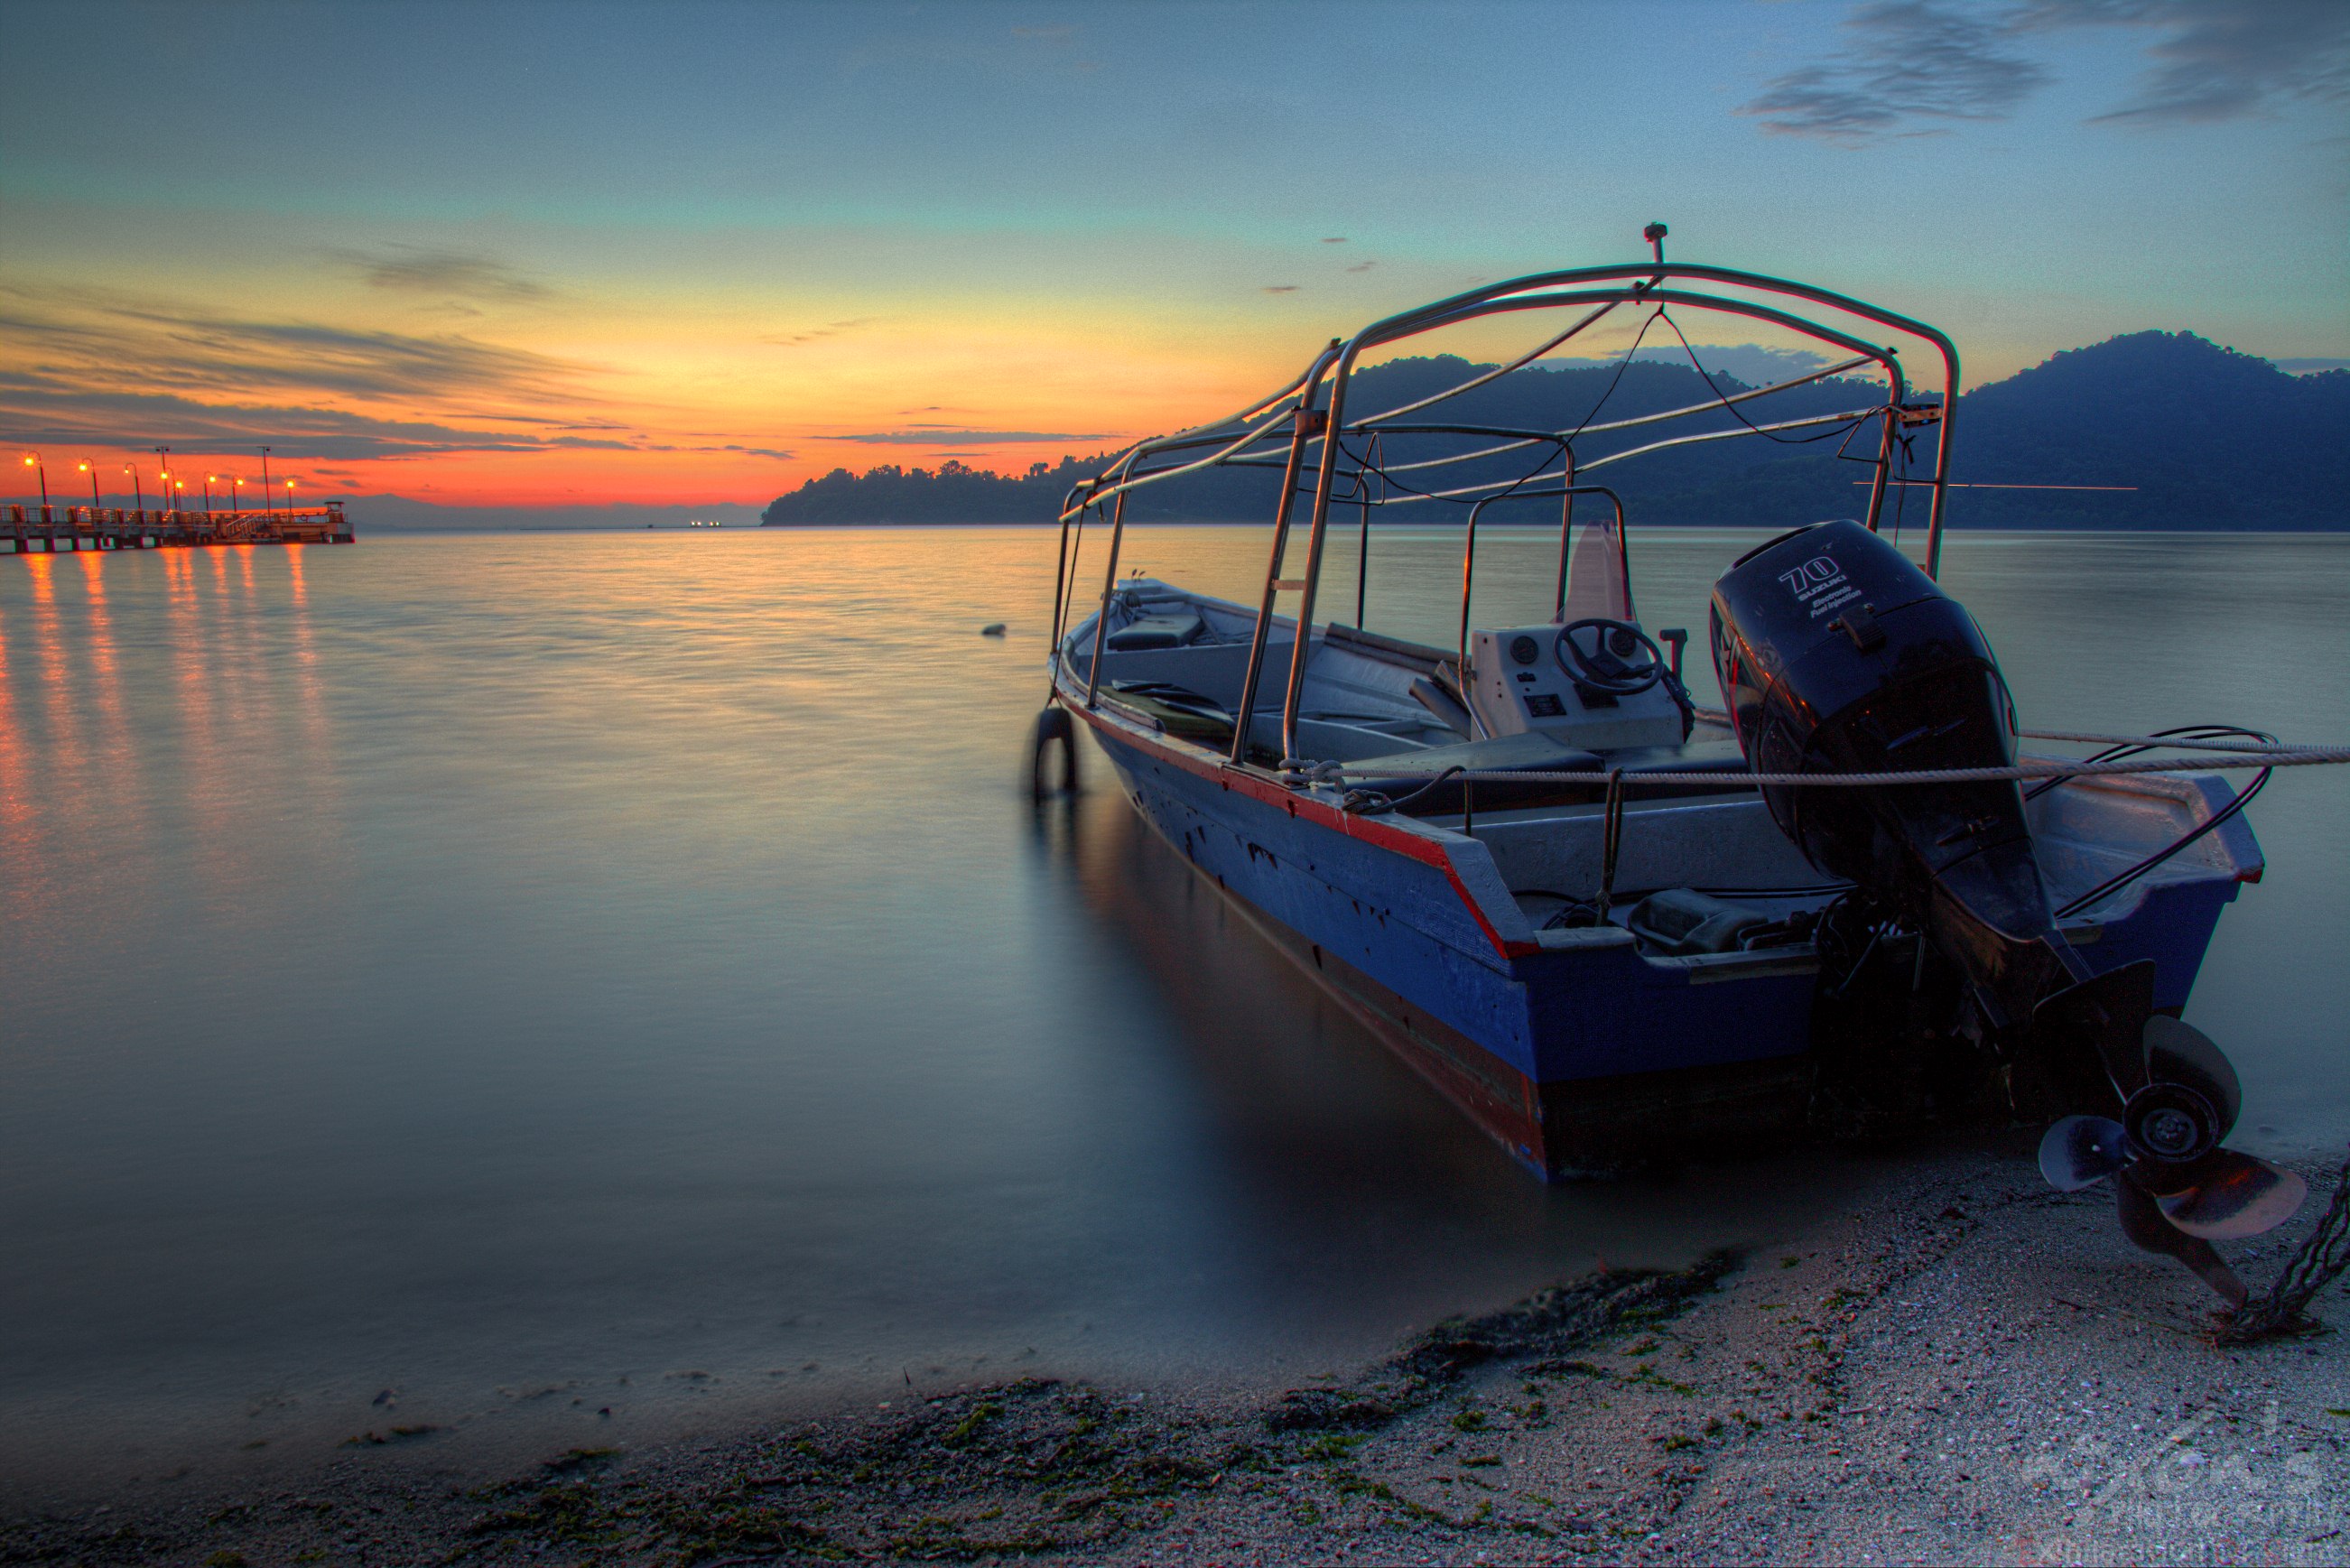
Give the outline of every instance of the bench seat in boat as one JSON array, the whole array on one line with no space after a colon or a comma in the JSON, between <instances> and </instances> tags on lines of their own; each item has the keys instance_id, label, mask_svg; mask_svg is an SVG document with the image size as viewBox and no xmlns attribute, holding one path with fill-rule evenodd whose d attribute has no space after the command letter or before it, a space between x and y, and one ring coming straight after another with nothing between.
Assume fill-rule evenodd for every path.
<instances>
[{"instance_id":1,"label":"bench seat in boat","mask_svg":"<svg viewBox=\"0 0 2350 1568\"><path fill-rule=\"evenodd\" d=\"M1746 774L1751 769L1735 741L1708 740L1674 746L1649 746L1601 753L1577 748L1542 732L1528 732L1368 759L1352 767L1377 772L1350 784L1398 800L1425 786L1446 769L1456 766L1480 772L1604 772L1615 767L1626 773L1627 797L1650 799L1678 794L1719 793L1701 785L1672 784L1636 787L1634 783L1642 773ZM1529 779L1523 782L1485 779L1473 784L1473 805L1479 812L1588 804L1604 798L1605 786ZM1443 816L1462 811L1465 783L1455 777L1430 787L1398 809L1413 816Z\"/></svg>"}]
</instances>

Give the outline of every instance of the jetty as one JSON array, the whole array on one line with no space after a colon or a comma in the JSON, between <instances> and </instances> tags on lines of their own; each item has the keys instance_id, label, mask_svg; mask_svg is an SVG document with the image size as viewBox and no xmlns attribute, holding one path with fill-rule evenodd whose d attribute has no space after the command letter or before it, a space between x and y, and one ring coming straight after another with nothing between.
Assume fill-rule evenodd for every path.
<instances>
[{"instance_id":1,"label":"jetty","mask_svg":"<svg viewBox=\"0 0 2350 1568\"><path fill-rule=\"evenodd\" d=\"M303 543L349 544L356 538L340 503L329 502L317 507L215 511L9 504L0 524L0 541L18 555L92 549L109 550Z\"/></svg>"}]
</instances>

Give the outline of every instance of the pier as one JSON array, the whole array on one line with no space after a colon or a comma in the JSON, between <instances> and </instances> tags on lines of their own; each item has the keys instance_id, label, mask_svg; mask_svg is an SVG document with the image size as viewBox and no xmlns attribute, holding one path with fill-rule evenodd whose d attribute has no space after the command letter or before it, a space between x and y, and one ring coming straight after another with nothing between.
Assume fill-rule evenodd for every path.
<instances>
[{"instance_id":1,"label":"pier","mask_svg":"<svg viewBox=\"0 0 2350 1568\"><path fill-rule=\"evenodd\" d=\"M339 502L316 507L225 511L205 511L9 504L0 526L0 544L11 545L16 555L91 549L109 550L295 543L348 544L356 538Z\"/></svg>"}]
</instances>

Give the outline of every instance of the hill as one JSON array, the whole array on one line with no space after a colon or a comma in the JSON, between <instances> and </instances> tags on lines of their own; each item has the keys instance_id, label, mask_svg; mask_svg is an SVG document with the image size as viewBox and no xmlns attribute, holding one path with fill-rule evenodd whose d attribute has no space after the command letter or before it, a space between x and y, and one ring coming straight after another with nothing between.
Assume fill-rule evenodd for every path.
<instances>
[{"instance_id":1,"label":"hill","mask_svg":"<svg viewBox=\"0 0 2350 1568\"><path fill-rule=\"evenodd\" d=\"M1952 497L1953 525L2261 529L2350 527L2350 370L2300 376L2190 334L2147 331L2068 352L1960 398L1953 479L1978 484L2137 485L2135 492L1968 489ZM1629 461L1592 475L1619 489L1636 523L1782 525L1857 512L1866 439L1838 462L1836 439L1799 443L1750 436ZM1071 483L1101 466L1101 455L1005 476L949 462L935 471L886 464L859 476L841 469L776 499L762 515L768 525L876 523L998 523L1049 520ZM1521 369L1430 411L1451 422L1565 430L1604 407L1608 421L1705 402L1714 392L1691 366L1641 360L1619 369L1588 364ZM1267 519L1277 474L1224 469L1136 492L1128 514L1136 521ZM1398 359L1359 373L1349 392L1352 408L1393 408L1457 382L1479 369L1455 357ZM1866 407L1877 394L1872 382L1832 379L1774 396L1749 414L1769 421ZM1669 426L1586 437L1575 444L1583 462L1675 432L1736 429L1733 415L1718 410ZM1447 485L1524 473L1537 454L1528 451L1467 465ZM1379 515L1395 522L1434 522L1441 514L1430 504L1391 508ZM1716 371L1712 380L1725 391L1746 390L1746 383ZM1930 451L1920 440L1912 473L1922 473ZM1491 442L1461 438L1451 449Z\"/></svg>"}]
</instances>

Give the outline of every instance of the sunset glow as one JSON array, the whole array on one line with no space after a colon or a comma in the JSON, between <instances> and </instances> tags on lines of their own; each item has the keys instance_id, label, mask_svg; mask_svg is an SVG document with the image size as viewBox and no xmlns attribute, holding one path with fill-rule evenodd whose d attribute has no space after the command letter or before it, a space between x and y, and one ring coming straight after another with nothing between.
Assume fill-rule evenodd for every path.
<instances>
[{"instance_id":1,"label":"sunset glow","mask_svg":"<svg viewBox=\"0 0 2350 1568\"><path fill-rule=\"evenodd\" d=\"M1022 469L1214 415L1281 381L1326 337L1479 279L1629 254L1644 220L1669 219L1679 255L1814 275L1950 326L1978 382L2122 330L2184 327L2274 358L2350 355L2342 306L2342 101L2283 65L2219 61L2230 97L2179 98L2180 22L1977 28L1991 78L1892 88L1878 68L1908 7L1729 4L1409 8L660 6L632 9L439 6L123 10L96 53L88 7L18 8L17 58L40 60L47 96L109 110L18 117L0 186L0 436L66 475L161 493L160 445L256 495L262 444L304 497L390 493L443 504L764 501L812 474L889 462ZM1307 57L1356 91L1301 90L1294 63ZM128 100L125 81L186 87Z\"/></svg>"}]
</instances>

